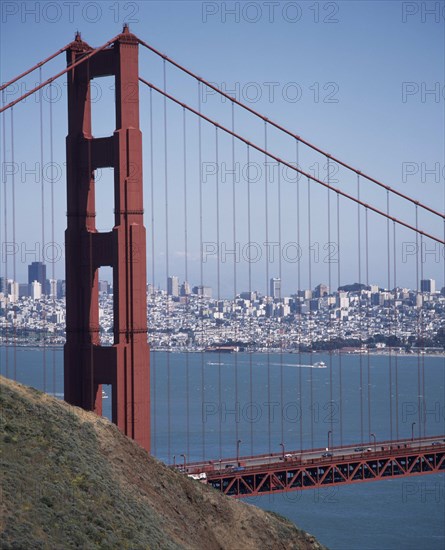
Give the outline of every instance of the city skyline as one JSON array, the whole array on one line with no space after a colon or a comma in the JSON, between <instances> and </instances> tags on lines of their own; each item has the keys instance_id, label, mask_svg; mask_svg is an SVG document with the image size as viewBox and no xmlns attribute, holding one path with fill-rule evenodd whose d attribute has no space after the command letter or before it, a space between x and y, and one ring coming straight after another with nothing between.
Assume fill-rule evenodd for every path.
<instances>
[{"instance_id":1,"label":"city skyline","mask_svg":"<svg viewBox=\"0 0 445 550\"><path fill-rule=\"evenodd\" d=\"M375 291L390 291L396 289L406 289L423 293L444 293L445 286L436 285L436 279L421 279L416 290L403 285L398 285L392 288L382 287L375 284L367 284L357 281L345 283L332 290L324 282L320 282L312 288L297 288L292 292L282 295L281 287L282 281L280 277L271 277L269 281L269 293L262 294L258 289L240 289L236 296L250 292L278 299L302 292L310 291L317 298L336 293L345 287L357 285L361 285ZM32 295L31 287L35 282L40 285L39 295L52 295L63 298L65 280L61 279L52 279L46 278L46 264L39 262L32 262L28 267L28 284L8 278L8 284L17 283L18 297ZM185 296L193 293L198 295L203 293L208 297L219 298L212 295L213 288L205 285L191 285L189 281L181 281L177 275L170 275L167 279L165 289L168 295L174 297ZM105 278L99 278L99 292L104 292L113 286L112 282ZM0 293L5 293L5 277L0 277ZM147 292L151 288L161 289L160 285L156 286L153 282L147 281ZM227 299L229 296L220 296L221 299Z\"/></svg>"},{"instance_id":2,"label":"city skyline","mask_svg":"<svg viewBox=\"0 0 445 550\"><path fill-rule=\"evenodd\" d=\"M444 334L445 288L440 292L420 292L404 289L389 291L363 285L348 285L339 291L327 294L325 285L320 284L313 290L301 290L290 296L275 298L255 292L242 292L234 298L217 299L211 297L211 290L194 287L191 294L174 296L166 290L147 287L147 305L148 339L152 350L191 351L205 351L217 346L230 346L225 351L302 351L336 349L369 350L395 347L398 353L413 352L411 348L426 349L443 354L445 343ZM8 300L0 292L0 322L5 345L48 346L65 344L65 299L55 296L47 297L39 293ZM109 346L114 344L114 301L111 286L101 280L98 299L100 328L100 346ZM425 286L434 281L424 280Z\"/></svg>"}]
</instances>

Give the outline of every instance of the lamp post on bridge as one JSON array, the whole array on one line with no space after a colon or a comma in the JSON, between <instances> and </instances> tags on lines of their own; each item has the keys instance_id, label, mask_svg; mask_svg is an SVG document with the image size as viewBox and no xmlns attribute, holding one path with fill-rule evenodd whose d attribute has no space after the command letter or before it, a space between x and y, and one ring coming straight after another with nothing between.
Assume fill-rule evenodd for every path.
<instances>
[{"instance_id":1,"label":"lamp post on bridge","mask_svg":"<svg viewBox=\"0 0 445 550\"><path fill-rule=\"evenodd\" d=\"M330 443L330 441L332 445L332 430L329 430L328 432L327 449L329 451L331 447Z\"/></svg>"},{"instance_id":2,"label":"lamp post on bridge","mask_svg":"<svg viewBox=\"0 0 445 550\"><path fill-rule=\"evenodd\" d=\"M416 424L416 422L412 422L411 429L411 441L414 441L414 427Z\"/></svg>"},{"instance_id":3,"label":"lamp post on bridge","mask_svg":"<svg viewBox=\"0 0 445 550\"><path fill-rule=\"evenodd\" d=\"M239 450L240 444L243 442L239 439L238 438L237 445L237 464L238 468L240 466L239 459Z\"/></svg>"},{"instance_id":4,"label":"lamp post on bridge","mask_svg":"<svg viewBox=\"0 0 445 550\"><path fill-rule=\"evenodd\" d=\"M282 459L284 462L285 454L285 446L283 442L281 442L280 445L282 448Z\"/></svg>"},{"instance_id":5,"label":"lamp post on bridge","mask_svg":"<svg viewBox=\"0 0 445 550\"><path fill-rule=\"evenodd\" d=\"M184 471L186 471L186 455L184 454L179 455L182 457L183 457L183 463Z\"/></svg>"},{"instance_id":6,"label":"lamp post on bridge","mask_svg":"<svg viewBox=\"0 0 445 550\"><path fill-rule=\"evenodd\" d=\"M176 465L176 455L173 455L173 466L175 469Z\"/></svg>"},{"instance_id":7,"label":"lamp post on bridge","mask_svg":"<svg viewBox=\"0 0 445 550\"><path fill-rule=\"evenodd\" d=\"M376 453L376 437L375 433L371 433L370 435L371 439L372 437L374 441L374 450Z\"/></svg>"}]
</instances>

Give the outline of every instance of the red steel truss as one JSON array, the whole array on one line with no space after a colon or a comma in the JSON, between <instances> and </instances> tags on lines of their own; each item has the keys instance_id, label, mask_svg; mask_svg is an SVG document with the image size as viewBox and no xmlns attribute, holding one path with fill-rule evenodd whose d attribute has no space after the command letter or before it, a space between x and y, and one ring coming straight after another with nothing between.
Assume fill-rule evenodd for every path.
<instances>
[{"instance_id":1,"label":"red steel truss","mask_svg":"<svg viewBox=\"0 0 445 550\"><path fill-rule=\"evenodd\" d=\"M418 475L433 474L445 471L445 443L432 447L415 449L406 448L381 452L369 452L358 457L353 455L322 458L302 461L298 459L286 462L277 462L246 468L235 468L230 471L216 470L206 472L207 483L227 495L237 498L325 487L331 485L341 485Z\"/></svg>"}]
</instances>

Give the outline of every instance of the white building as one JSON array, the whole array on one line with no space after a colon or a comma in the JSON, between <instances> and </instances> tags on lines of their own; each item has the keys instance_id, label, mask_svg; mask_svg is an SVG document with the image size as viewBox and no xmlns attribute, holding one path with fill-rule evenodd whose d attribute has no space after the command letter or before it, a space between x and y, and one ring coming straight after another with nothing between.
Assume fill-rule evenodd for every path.
<instances>
[{"instance_id":1,"label":"white building","mask_svg":"<svg viewBox=\"0 0 445 550\"><path fill-rule=\"evenodd\" d=\"M42 295L42 284L37 281L33 281L31 284L31 297L33 300L37 300L41 299Z\"/></svg>"}]
</instances>

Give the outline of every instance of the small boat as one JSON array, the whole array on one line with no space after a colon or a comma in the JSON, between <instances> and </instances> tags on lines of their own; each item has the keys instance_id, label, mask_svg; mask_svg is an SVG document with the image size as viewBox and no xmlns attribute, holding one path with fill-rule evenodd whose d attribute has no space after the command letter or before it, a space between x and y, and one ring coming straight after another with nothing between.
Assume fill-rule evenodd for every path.
<instances>
[{"instance_id":1,"label":"small boat","mask_svg":"<svg viewBox=\"0 0 445 550\"><path fill-rule=\"evenodd\" d=\"M109 397L103 389L102 392L102 399L107 399Z\"/></svg>"},{"instance_id":2,"label":"small boat","mask_svg":"<svg viewBox=\"0 0 445 550\"><path fill-rule=\"evenodd\" d=\"M313 367L316 368L325 368L327 367L326 363L322 362L324 361L320 361L315 363L314 363Z\"/></svg>"}]
</instances>

